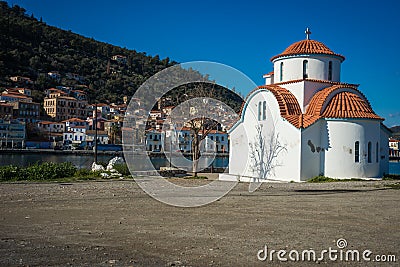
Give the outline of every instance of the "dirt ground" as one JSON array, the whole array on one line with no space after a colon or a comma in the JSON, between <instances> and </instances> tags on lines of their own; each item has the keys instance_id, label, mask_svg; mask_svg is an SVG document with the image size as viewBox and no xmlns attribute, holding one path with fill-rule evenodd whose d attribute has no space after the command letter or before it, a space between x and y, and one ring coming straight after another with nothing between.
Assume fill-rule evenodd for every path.
<instances>
[{"instance_id":1,"label":"dirt ground","mask_svg":"<svg viewBox=\"0 0 400 267\"><path fill-rule=\"evenodd\" d=\"M314 249L318 256L323 249L338 249L336 241L343 237L347 242L346 249L371 250L373 254L395 255L397 262L381 263L377 266L398 266L400 261L400 214L399 209L400 191L389 187L390 181L328 183L324 184L294 183L265 183L254 193L248 193L248 184L240 183L228 195L213 203L199 208L179 208L166 205L153 199L143 192L134 181L105 181L107 182L0 184L0 266L223 266L316 266L316 262L280 262L275 255L273 261L260 261L256 254L267 245L269 250L305 250ZM327 256L318 263L325 266L375 266L378 262L358 262L330 261ZM191 186L203 183L203 181L176 179L175 183Z\"/></svg>"}]
</instances>

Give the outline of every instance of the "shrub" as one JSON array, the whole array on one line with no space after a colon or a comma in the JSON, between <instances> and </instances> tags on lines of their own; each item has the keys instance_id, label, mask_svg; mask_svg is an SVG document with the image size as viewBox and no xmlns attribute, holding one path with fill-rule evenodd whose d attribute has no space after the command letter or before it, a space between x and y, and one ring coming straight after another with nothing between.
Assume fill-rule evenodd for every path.
<instances>
[{"instance_id":1,"label":"shrub","mask_svg":"<svg viewBox=\"0 0 400 267\"><path fill-rule=\"evenodd\" d=\"M76 167L69 162L59 163L46 162L41 164L36 163L30 166L24 168L22 167L12 166L12 165L0 167L0 180L3 181L28 180L48 180L68 177L72 177L76 171Z\"/></svg>"},{"instance_id":2,"label":"shrub","mask_svg":"<svg viewBox=\"0 0 400 267\"><path fill-rule=\"evenodd\" d=\"M10 165L8 166L1 166L0 169L0 181L19 180L21 175L23 176L21 172L21 168L16 166Z\"/></svg>"},{"instance_id":3,"label":"shrub","mask_svg":"<svg viewBox=\"0 0 400 267\"><path fill-rule=\"evenodd\" d=\"M321 176L317 176L313 178L307 181L307 182L311 183L315 183L330 182L334 182L338 180L329 177Z\"/></svg>"},{"instance_id":4,"label":"shrub","mask_svg":"<svg viewBox=\"0 0 400 267\"><path fill-rule=\"evenodd\" d=\"M46 162L39 165L37 163L26 168L25 171L25 179L30 180L48 180L60 178L70 177L74 176L77 169L73 164L69 162L57 163L50 162Z\"/></svg>"},{"instance_id":5,"label":"shrub","mask_svg":"<svg viewBox=\"0 0 400 267\"><path fill-rule=\"evenodd\" d=\"M396 174L385 174L383 178L383 180L400 180L400 175Z\"/></svg>"},{"instance_id":6,"label":"shrub","mask_svg":"<svg viewBox=\"0 0 400 267\"><path fill-rule=\"evenodd\" d=\"M101 177L100 173L103 171L93 171L89 169L81 168L83 169L77 169L74 175L75 178L82 179L93 179Z\"/></svg>"},{"instance_id":7,"label":"shrub","mask_svg":"<svg viewBox=\"0 0 400 267\"><path fill-rule=\"evenodd\" d=\"M122 163L118 164L114 164L113 168L121 174L125 176L129 176L130 174L129 168L128 167L126 163Z\"/></svg>"}]
</instances>

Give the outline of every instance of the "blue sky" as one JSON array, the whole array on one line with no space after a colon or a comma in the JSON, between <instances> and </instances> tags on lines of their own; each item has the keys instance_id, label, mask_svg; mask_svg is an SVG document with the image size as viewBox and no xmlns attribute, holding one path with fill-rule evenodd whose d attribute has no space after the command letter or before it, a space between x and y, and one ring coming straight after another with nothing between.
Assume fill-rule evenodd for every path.
<instances>
[{"instance_id":1,"label":"blue sky","mask_svg":"<svg viewBox=\"0 0 400 267\"><path fill-rule=\"evenodd\" d=\"M215 0L189 1L128 1L116 0L112 1L72 0L67 1L31 0L9 0L8 4L18 4L49 24L109 43L181 62L201 60L218 62L234 67L247 75L257 84L263 84L262 75L272 70L271 57L282 52L288 45L305 38L304 29L310 26L312 33L311 38L322 42L335 52L344 55L346 59L342 65L341 81L351 83L360 84L360 89L367 97L376 113L385 118L385 123L388 127L400 124L400 20L398 16L400 5L399 0L363 1L325 1L317 0L301 1L297 0L275 1L219 1ZM246 94L253 88L249 88L242 93Z\"/></svg>"}]
</instances>

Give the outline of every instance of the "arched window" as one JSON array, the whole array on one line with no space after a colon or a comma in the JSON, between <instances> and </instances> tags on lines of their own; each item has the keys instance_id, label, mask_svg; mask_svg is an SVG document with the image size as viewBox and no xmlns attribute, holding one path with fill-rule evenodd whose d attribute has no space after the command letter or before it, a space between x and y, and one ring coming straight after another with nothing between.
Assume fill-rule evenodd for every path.
<instances>
[{"instance_id":1,"label":"arched window","mask_svg":"<svg viewBox=\"0 0 400 267\"><path fill-rule=\"evenodd\" d=\"M355 162L359 162L359 141L356 141L355 144L355 150L354 148L355 152Z\"/></svg>"},{"instance_id":2,"label":"arched window","mask_svg":"<svg viewBox=\"0 0 400 267\"><path fill-rule=\"evenodd\" d=\"M308 77L308 60L304 60L303 63L303 79L309 78Z\"/></svg>"},{"instance_id":3,"label":"arched window","mask_svg":"<svg viewBox=\"0 0 400 267\"><path fill-rule=\"evenodd\" d=\"M376 146L376 163L378 163L379 159L379 144L377 141Z\"/></svg>"},{"instance_id":4,"label":"arched window","mask_svg":"<svg viewBox=\"0 0 400 267\"><path fill-rule=\"evenodd\" d=\"M367 153L369 153L367 155L368 159L368 163L371 163L372 162L371 157L371 153L372 147L371 142L368 142L368 149Z\"/></svg>"},{"instance_id":5,"label":"arched window","mask_svg":"<svg viewBox=\"0 0 400 267\"><path fill-rule=\"evenodd\" d=\"M266 101L263 101L263 117L262 115L263 120L266 120Z\"/></svg>"},{"instance_id":6,"label":"arched window","mask_svg":"<svg viewBox=\"0 0 400 267\"><path fill-rule=\"evenodd\" d=\"M284 80L283 79L283 62L281 62L280 65L280 81Z\"/></svg>"},{"instance_id":7,"label":"arched window","mask_svg":"<svg viewBox=\"0 0 400 267\"><path fill-rule=\"evenodd\" d=\"M266 101L259 101L258 104L258 121L266 120Z\"/></svg>"},{"instance_id":8,"label":"arched window","mask_svg":"<svg viewBox=\"0 0 400 267\"><path fill-rule=\"evenodd\" d=\"M332 61L329 61L328 66L328 80L332 80Z\"/></svg>"}]
</instances>

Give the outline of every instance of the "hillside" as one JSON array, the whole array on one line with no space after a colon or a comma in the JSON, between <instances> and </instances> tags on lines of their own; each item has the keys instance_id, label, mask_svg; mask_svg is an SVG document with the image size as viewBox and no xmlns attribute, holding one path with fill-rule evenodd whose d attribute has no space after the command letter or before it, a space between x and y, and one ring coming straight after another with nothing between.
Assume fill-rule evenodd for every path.
<instances>
[{"instance_id":1,"label":"hillside","mask_svg":"<svg viewBox=\"0 0 400 267\"><path fill-rule=\"evenodd\" d=\"M392 137L396 138L400 138L400 126L395 126L389 129L392 131Z\"/></svg>"},{"instance_id":2,"label":"hillside","mask_svg":"<svg viewBox=\"0 0 400 267\"><path fill-rule=\"evenodd\" d=\"M71 85L82 84L87 86L87 91L90 100L97 95L99 101L116 102L122 102L121 95L131 96L140 85L148 78L157 72L174 64L169 58L161 59L157 56L152 57L143 52L138 52L115 46L84 37L77 34L50 26L31 15L27 15L25 9L18 6L10 7L6 2L0 1L0 87L13 86L8 77L15 76L26 76L35 81L34 89L41 91L56 84ZM46 76L49 71L54 71L60 73L61 79L56 81ZM120 62L110 59L115 55L121 55L126 57L126 62ZM65 76L69 73L82 77L78 80Z\"/></svg>"},{"instance_id":3,"label":"hillside","mask_svg":"<svg viewBox=\"0 0 400 267\"><path fill-rule=\"evenodd\" d=\"M139 52L105 43L48 25L40 19L36 19L33 14L29 16L24 8L17 6L9 7L6 2L0 0L0 89L21 85L11 82L9 77L16 76L29 77L33 82L32 86L34 101L41 103L44 97L44 90L58 85L69 86L78 86L86 92L90 103L94 101L109 103L121 103L123 96L131 97L144 81L159 71L176 64L168 58L162 59L157 56L149 56L144 52ZM242 100L239 96L222 87L215 96L231 106L234 110L239 111ZM177 99L183 88L175 90L172 94L173 98ZM60 75L56 79L49 77L49 71ZM191 71L190 75L204 78L199 73Z\"/></svg>"}]
</instances>

